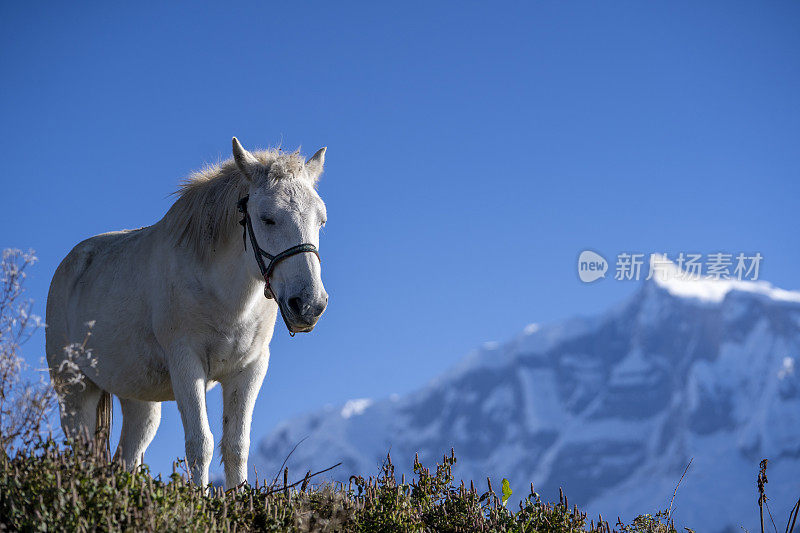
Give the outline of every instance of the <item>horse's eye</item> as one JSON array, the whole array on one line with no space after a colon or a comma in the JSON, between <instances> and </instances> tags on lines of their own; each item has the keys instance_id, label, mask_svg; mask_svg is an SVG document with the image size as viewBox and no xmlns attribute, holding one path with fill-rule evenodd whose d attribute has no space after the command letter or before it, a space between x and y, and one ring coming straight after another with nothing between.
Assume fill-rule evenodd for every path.
<instances>
[{"instance_id":1,"label":"horse's eye","mask_svg":"<svg viewBox=\"0 0 800 533\"><path fill-rule=\"evenodd\" d=\"M272 219L268 217L262 216L261 218L264 223L268 225L275 225L275 221Z\"/></svg>"}]
</instances>

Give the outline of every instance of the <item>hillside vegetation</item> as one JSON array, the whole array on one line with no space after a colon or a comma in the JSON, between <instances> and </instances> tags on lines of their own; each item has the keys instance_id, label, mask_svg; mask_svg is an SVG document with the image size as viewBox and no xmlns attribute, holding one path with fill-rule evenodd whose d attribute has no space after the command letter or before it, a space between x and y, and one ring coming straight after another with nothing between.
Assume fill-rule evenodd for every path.
<instances>
[{"instance_id":1,"label":"hillside vegetation","mask_svg":"<svg viewBox=\"0 0 800 533\"><path fill-rule=\"evenodd\" d=\"M201 488L191 483L185 473L176 470L168 479L153 478L145 466L131 473L109 460L106 452L96 453L92 445L60 446L49 438L19 451L12 457L2 455L0 462L0 529L27 531L249 531L458 532L488 531L509 532L674 532L664 512L656 517L641 516L631 525L610 526L607 522L590 520L564 497L555 503L544 503L533 489L514 512L506 506L512 487L501 481L499 494L493 490L481 494L473 488L454 484L452 469L457 459L451 454L430 470L415 460L413 480L396 479L392 462L388 455L379 475L373 478L352 477L348 484L315 484L308 475L294 483L288 483L285 476L252 486L246 484L228 491L213 487Z\"/></svg>"}]
</instances>

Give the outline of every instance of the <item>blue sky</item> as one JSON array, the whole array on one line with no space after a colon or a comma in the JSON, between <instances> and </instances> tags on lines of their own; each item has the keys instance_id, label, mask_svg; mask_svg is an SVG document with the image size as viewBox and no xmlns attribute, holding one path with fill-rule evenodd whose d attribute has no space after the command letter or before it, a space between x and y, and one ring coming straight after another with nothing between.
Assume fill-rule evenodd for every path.
<instances>
[{"instance_id":1,"label":"blue sky","mask_svg":"<svg viewBox=\"0 0 800 533\"><path fill-rule=\"evenodd\" d=\"M609 257L619 252L761 252L763 277L786 289L800 289L797 207L800 196L800 4L789 2L673 2L367 3L116 4L6 3L0 9L0 247L34 248L41 260L32 273L28 291L43 314L48 283L60 259L80 240L103 231L153 224L166 212L179 179L205 163L228 157L233 134L247 146L302 146L306 154L328 145L326 172L319 187L330 214L321 247L330 306L315 332L291 339L280 329L273 342L270 370L256 406L254 441L285 417L357 397L380 397L410 391L446 369L484 341L507 339L529 324L601 311L634 290L637 284L606 279L587 286L578 280L575 265L579 252L589 247ZM172 402L146 458L157 470L168 470L171 459L183 454L182 427ZM212 428L220 439L219 390L211 392ZM44 351L41 334L24 348L34 364Z\"/></svg>"}]
</instances>

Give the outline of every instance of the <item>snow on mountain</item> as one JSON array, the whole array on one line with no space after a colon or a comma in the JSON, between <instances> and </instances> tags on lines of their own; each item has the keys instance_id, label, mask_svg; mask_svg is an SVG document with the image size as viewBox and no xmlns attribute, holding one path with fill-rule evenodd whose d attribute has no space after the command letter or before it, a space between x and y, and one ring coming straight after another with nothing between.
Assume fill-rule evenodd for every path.
<instances>
[{"instance_id":1,"label":"snow on mountain","mask_svg":"<svg viewBox=\"0 0 800 533\"><path fill-rule=\"evenodd\" d=\"M777 301L800 302L800 292L776 288L766 281L753 281L730 279L688 279L676 264L665 257L656 254L653 259L659 266L658 274L653 277L653 282L665 289L674 296L694 298L705 301L716 303L721 302L730 291L739 291L762 295Z\"/></svg>"},{"instance_id":2,"label":"snow on mountain","mask_svg":"<svg viewBox=\"0 0 800 533\"><path fill-rule=\"evenodd\" d=\"M784 291L763 282L662 280L654 277L624 304L596 317L528 327L519 336L504 344L487 344L450 371L411 395L377 400L355 399L338 409L327 409L282 423L258 445L251 460L260 472L275 472L294 445L306 437L287 463L296 473L344 462L335 472L335 479L346 480L351 474L374 475L390 449L398 468L409 464L417 451L425 463L433 463L454 446L458 460L455 474L466 479L509 478L517 496L522 496L531 482L546 499L555 499L561 486L572 501L591 513L631 520L635 515L668 507L675 485L692 457L693 463L677 494L675 515L680 523L704 532L757 530L756 478L759 459L770 458L767 490L773 515L783 522L800 489L800 292Z\"/></svg>"}]
</instances>

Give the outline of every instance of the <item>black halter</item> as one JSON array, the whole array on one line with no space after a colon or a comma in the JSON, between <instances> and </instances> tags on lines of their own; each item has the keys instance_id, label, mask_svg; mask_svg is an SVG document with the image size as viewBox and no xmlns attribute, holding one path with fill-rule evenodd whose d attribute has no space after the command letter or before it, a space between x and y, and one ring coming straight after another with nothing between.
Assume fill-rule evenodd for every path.
<instances>
[{"instance_id":1,"label":"black halter","mask_svg":"<svg viewBox=\"0 0 800 533\"><path fill-rule=\"evenodd\" d=\"M270 285L270 277L274 269L279 262L291 256L306 252L315 254L321 263L321 259L317 247L310 243L305 243L294 246L283 251L275 255L269 254L258 245L247 208L249 194L240 199L237 204L239 212L242 213L242 218L239 223L243 226L243 239L246 250L246 241L248 233L254 253L255 258L265 282L264 294L266 298L278 301ZM263 257L268 259L269 263L265 265Z\"/></svg>"}]
</instances>

